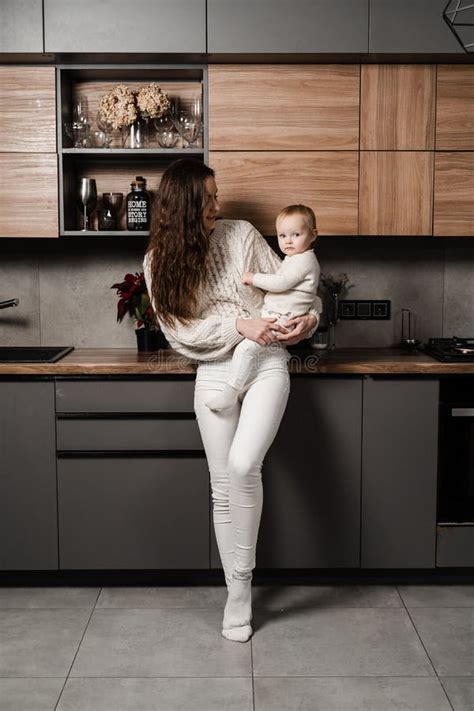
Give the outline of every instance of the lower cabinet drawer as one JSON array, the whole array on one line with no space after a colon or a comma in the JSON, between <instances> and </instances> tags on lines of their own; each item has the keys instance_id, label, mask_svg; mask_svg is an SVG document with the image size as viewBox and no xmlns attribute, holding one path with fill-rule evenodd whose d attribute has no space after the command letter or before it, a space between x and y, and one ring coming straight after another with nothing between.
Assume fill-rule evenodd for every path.
<instances>
[{"instance_id":1,"label":"lower cabinet drawer","mask_svg":"<svg viewBox=\"0 0 474 711\"><path fill-rule=\"evenodd\" d=\"M203 447L196 419L57 419L57 449L62 451L75 450L190 450L201 450Z\"/></svg>"},{"instance_id":2,"label":"lower cabinet drawer","mask_svg":"<svg viewBox=\"0 0 474 711\"><path fill-rule=\"evenodd\" d=\"M438 524L437 529L437 544L436 567L470 567L474 566L474 525L445 526Z\"/></svg>"},{"instance_id":3,"label":"lower cabinet drawer","mask_svg":"<svg viewBox=\"0 0 474 711\"><path fill-rule=\"evenodd\" d=\"M121 458L91 457L82 459L58 459L59 569L204 569L209 567L209 478L206 460L198 457L180 458L125 457Z\"/></svg>"},{"instance_id":4,"label":"lower cabinet drawer","mask_svg":"<svg viewBox=\"0 0 474 711\"><path fill-rule=\"evenodd\" d=\"M168 380L153 379L149 381L126 380L122 381L116 381L96 380L92 382L84 379L78 381L60 380L56 381L56 411L68 413L77 412L88 412L92 413L107 412L121 413L126 412L193 412L194 380L187 380L183 378Z\"/></svg>"}]
</instances>

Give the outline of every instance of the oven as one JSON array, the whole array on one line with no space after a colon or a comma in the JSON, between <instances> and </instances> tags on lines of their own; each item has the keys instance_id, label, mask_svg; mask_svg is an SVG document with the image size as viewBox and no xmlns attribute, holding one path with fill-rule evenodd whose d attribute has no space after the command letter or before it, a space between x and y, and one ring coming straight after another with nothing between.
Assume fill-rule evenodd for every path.
<instances>
[{"instance_id":1,"label":"oven","mask_svg":"<svg viewBox=\"0 0 474 711\"><path fill-rule=\"evenodd\" d=\"M474 568L474 376L461 375L440 379L438 474L436 568Z\"/></svg>"},{"instance_id":2,"label":"oven","mask_svg":"<svg viewBox=\"0 0 474 711\"><path fill-rule=\"evenodd\" d=\"M442 379L440 385L439 439L438 502L438 523L465 524L474 526L474 377L461 376L459 377Z\"/></svg>"}]
</instances>

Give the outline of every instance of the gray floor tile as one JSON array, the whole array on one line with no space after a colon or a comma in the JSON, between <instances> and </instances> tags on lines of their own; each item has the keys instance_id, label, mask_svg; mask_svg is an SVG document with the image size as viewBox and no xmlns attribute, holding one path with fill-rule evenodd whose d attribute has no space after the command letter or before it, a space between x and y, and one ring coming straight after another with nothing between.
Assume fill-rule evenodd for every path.
<instances>
[{"instance_id":1,"label":"gray floor tile","mask_svg":"<svg viewBox=\"0 0 474 711\"><path fill-rule=\"evenodd\" d=\"M100 588L96 587L91 588L85 587L13 587L9 588L0 588L0 609L23 608L35 609L40 608L73 608L82 607L92 609L96 601Z\"/></svg>"},{"instance_id":2,"label":"gray floor tile","mask_svg":"<svg viewBox=\"0 0 474 711\"><path fill-rule=\"evenodd\" d=\"M474 677L440 677L440 680L451 702L454 711L472 711L474 708Z\"/></svg>"},{"instance_id":3,"label":"gray floor tile","mask_svg":"<svg viewBox=\"0 0 474 711\"><path fill-rule=\"evenodd\" d=\"M232 642L221 636L222 611L191 609L159 609L125 610L101 609L94 612L71 671L71 677L91 676L96 677L134 677L145 676L162 677L173 676L245 677L251 675L251 659L250 644Z\"/></svg>"},{"instance_id":4,"label":"gray floor tile","mask_svg":"<svg viewBox=\"0 0 474 711\"><path fill-rule=\"evenodd\" d=\"M59 609L55 610L0 610L0 677L66 677L84 631L90 616L90 611L86 609L74 609L66 610Z\"/></svg>"},{"instance_id":5,"label":"gray floor tile","mask_svg":"<svg viewBox=\"0 0 474 711\"><path fill-rule=\"evenodd\" d=\"M428 585L424 586L416 585L411 586L399 585L398 590L403 600L407 607L474 607L474 585Z\"/></svg>"},{"instance_id":6,"label":"gray floor tile","mask_svg":"<svg viewBox=\"0 0 474 711\"><path fill-rule=\"evenodd\" d=\"M261 611L254 615L253 658L255 676L434 676L431 665L405 610L388 608L382 609L333 608L325 610L288 611L280 614Z\"/></svg>"},{"instance_id":7,"label":"gray floor tile","mask_svg":"<svg viewBox=\"0 0 474 711\"><path fill-rule=\"evenodd\" d=\"M141 679L125 678L123 679L68 679L58 707L58 711L221 711L252 711L252 678L229 678L213 679L183 678Z\"/></svg>"},{"instance_id":8,"label":"gray floor tile","mask_svg":"<svg viewBox=\"0 0 474 711\"><path fill-rule=\"evenodd\" d=\"M101 609L108 608L210 608L224 608L227 597L227 588L223 586L195 586L169 587L163 586L161 587L104 587L101 592L96 607Z\"/></svg>"},{"instance_id":9,"label":"gray floor tile","mask_svg":"<svg viewBox=\"0 0 474 711\"><path fill-rule=\"evenodd\" d=\"M410 615L438 675L449 676L474 676L474 609L470 608L411 608Z\"/></svg>"},{"instance_id":10,"label":"gray floor tile","mask_svg":"<svg viewBox=\"0 0 474 711\"><path fill-rule=\"evenodd\" d=\"M64 679L58 678L40 678L36 679L32 678L24 678L22 679L0 679L0 711L54 711L56 703L59 697L62 688L64 684Z\"/></svg>"},{"instance_id":11,"label":"gray floor tile","mask_svg":"<svg viewBox=\"0 0 474 711\"><path fill-rule=\"evenodd\" d=\"M283 586L261 586L253 585L253 607L271 609L298 609L311 608L315 609L333 607L386 607L396 608L404 607L395 586L356 585L318 586L291 585Z\"/></svg>"},{"instance_id":12,"label":"gray floor tile","mask_svg":"<svg viewBox=\"0 0 474 711\"><path fill-rule=\"evenodd\" d=\"M391 677L377 678L335 678L255 678L255 711L330 711L451 711L450 705L439 681L435 678L395 678Z\"/></svg>"}]
</instances>

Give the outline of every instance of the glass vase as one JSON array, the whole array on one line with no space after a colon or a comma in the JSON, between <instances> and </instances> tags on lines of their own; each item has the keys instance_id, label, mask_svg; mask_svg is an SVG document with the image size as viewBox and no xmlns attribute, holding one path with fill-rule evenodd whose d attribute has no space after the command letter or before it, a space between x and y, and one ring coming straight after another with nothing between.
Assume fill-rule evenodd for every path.
<instances>
[{"instance_id":1,"label":"glass vase","mask_svg":"<svg viewBox=\"0 0 474 711\"><path fill-rule=\"evenodd\" d=\"M123 128L122 131L122 147L132 149L147 148L149 143L148 136L148 126L146 121L142 119L139 119L130 125Z\"/></svg>"}]
</instances>

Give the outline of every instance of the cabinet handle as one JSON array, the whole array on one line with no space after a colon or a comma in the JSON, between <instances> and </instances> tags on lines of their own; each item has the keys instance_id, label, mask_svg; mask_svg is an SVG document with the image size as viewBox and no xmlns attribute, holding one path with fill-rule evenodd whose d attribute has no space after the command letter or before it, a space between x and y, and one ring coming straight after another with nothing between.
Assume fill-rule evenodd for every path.
<instances>
[{"instance_id":1,"label":"cabinet handle","mask_svg":"<svg viewBox=\"0 0 474 711\"><path fill-rule=\"evenodd\" d=\"M451 411L451 416L456 417L474 417L474 408L452 408Z\"/></svg>"}]
</instances>

